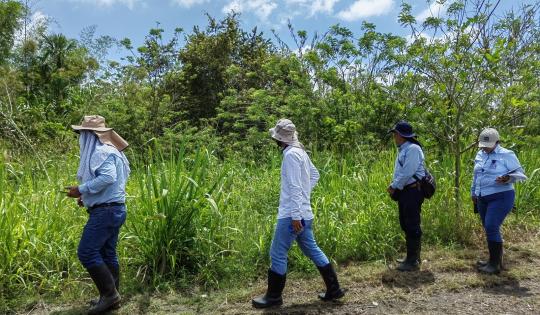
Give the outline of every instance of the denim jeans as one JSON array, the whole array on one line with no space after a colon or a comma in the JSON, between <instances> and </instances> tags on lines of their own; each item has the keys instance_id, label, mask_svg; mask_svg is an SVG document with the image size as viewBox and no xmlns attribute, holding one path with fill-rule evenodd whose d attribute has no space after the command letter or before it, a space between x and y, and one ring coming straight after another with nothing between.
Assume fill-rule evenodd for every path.
<instances>
[{"instance_id":1,"label":"denim jeans","mask_svg":"<svg viewBox=\"0 0 540 315\"><path fill-rule=\"evenodd\" d=\"M270 250L271 266L271 270L281 275L286 274L287 270L288 252L292 245L295 239L304 254L313 261L316 266L321 267L328 265L330 261L318 246L314 238L312 227L313 220L307 220L303 229L300 233L296 234L292 229L292 218L288 218L278 219L276 225L274 235Z\"/></svg>"},{"instance_id":2,"label":"denim jeans","mask_svg":"<svg viewBox=\"0 0 540 315\"><path fill-rule=\"evenodd\" d=\"M500 227L508 214L512 210L515 197L514 189L506 191L478 197L477 202L477 207L486 235L487 241L499 242L503 241L500 231Z\"/></svg>"},{"instance_id":3,"label":"denim jeans","mask_svg":"<svg viewBox=\"0 0 540 315\"><path fill-rule=\"evenodd\" d=\"M90 212L88 220L84 228L78 248L78 257L80 261L85 268L105 264L118 267L118 258L116 252L119 232L120 228L124 223L126 219L126 208L124 204L120 206L107 206L95 208Z\"/></svg>"}]
</instances>

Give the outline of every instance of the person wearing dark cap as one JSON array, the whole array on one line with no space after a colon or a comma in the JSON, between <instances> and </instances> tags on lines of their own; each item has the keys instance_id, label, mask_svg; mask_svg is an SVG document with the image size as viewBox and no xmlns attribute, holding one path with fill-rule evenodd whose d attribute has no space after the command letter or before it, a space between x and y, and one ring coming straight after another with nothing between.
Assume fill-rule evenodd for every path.
<instances>
[{"instance_id":1,"label":"person wearing dark cap","mask_svg":"<svg viewBox=\"0 0 540 315\"><path fill-rule=\"evenodd\" d=\"M87 314L100 314L110 309L118 307L121 300L119 292L120 270L116 250L118 241L119 231L126 219L125 188L130 172L129 163L123 151L129 144L111 128L106 127L104 118L98 115L84 116L81 125L72 125L72 129L79 135L80 161L77 176L80 185L68 187L67 196L78 199L78 205L86 207L89 215L88 220L83 230L77 253L80 261L89 273L99 292L99 298L91 301L91 307Z\"/></svg>"},{"instance_id":2,"label":"person wearing dark cap","mask_svg":"<svg viewBox=\"0 0 540 315\"><path fill-rule=\"evenodd\" d=\"M497 274L501 270L503 247L503 240L500 232L500 228L504 220L513 207L515 196L513 183L527 179L521 166L514 152L499 145L499 133L494 128L486 128L480 133L478 145L480 149L475 158L473 179L471 187L471 198L480 216L485 231L489 254L489 260L477 262L478 271L490 274Z\"/></svg>"},{"instance_id":3,"label":"person wearing dark cap","mask_svg":"<svg viewBox=\"0 0 540 315\"><path fill-rule=\"evenodd\" d=\"M399 217L400 225L405 234L407 254L405 258L398 260L399 264L396 269L400 271L414 271L419 269L422 231L421 228L421 207L424 200L424 196L420 186L420 179L426 175L424 164L424 155L420 143L416 140L416 136L411 125L404 121L399 121L389 132L393 133L394 141L398 148L398 154L395 161L393 179L387 190L392 199L398 201Z\"/></svg>"}]
</instances>

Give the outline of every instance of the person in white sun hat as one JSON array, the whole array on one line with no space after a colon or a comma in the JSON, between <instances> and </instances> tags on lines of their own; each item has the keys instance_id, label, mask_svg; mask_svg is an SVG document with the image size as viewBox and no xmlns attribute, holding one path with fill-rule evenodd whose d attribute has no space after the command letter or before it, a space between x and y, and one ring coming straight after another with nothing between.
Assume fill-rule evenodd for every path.
<instances>
[{"instance_id":1,"label":"person in white sun hat","mask_svg":"<svg viewBox=\"0 0 540 315\"><path fill-rule=\"evenodd\" d=\"M503 148L500 144L499 134L495 128L486 128L479 134L478 145L480 149L475 158L474 163L473 179L471 189L471 197L476 210L479 214L485 231L489 254L489 260L476 262L479 272L491 274L499 273L501 269L503 248L503 239L500 230L501 225L513 207L515 196L513 183L527 179L518 159L513 151Z\"/></svg>"},{"instance_id":2,"label":"person in white sun hat","mask_svg":"<svg viewBox=\"0 0 540 315\"><path fill-rule=\"evenodd\" d=\"M271 136L283 152L283 158L281 170L281 190L277 222L270 250L271 266L268 271L268 285L267 292L263 295L253 299L251 304L256 308L264 308L283 304L282 293L285 286L287 268L288 252L295 240L304 254L312 260L317 267L326 285L326 293L319 293L319 298L325 301L335 300L344 296L346 290L340 288L337 276L327 257L318 246L315 240L312 227L314 216L311 207L310 200L311 192L319 180L319 174L299 140L295 125L289 119L280 119L274 128L269 130Z\"/></svg>"}]
</instances>

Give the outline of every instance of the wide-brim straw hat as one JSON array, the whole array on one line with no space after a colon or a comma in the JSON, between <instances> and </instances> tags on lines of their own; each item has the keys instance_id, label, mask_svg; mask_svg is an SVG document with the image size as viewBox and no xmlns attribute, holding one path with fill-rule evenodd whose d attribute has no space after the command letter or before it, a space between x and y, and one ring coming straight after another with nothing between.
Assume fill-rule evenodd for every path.
<instances>
[{"instance_id":1,"label":"wide-brim straw hat","mask_svg":"<svg viewBox=\"0 0 540 315\"><path fill-rule=\"evenodd\" d=\"M97 115L92 115L88 116L84 116L82 121L80 125L70 125L75 132L79 132L85 130L94 132L99 139L101 143L111 145L120 151L122 151L128 147L129 143L125 140L111 128L106 126L104 117Z\"/></svg>"}]
</instances>

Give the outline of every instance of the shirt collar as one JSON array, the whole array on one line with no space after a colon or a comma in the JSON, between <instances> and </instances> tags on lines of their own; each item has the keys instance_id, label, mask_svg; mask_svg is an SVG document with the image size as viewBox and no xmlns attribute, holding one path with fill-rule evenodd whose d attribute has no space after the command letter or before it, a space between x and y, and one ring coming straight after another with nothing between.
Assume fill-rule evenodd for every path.
<instances>
[{"instance_id":1,"label":"shirt collar","mask_svg":"<svg viewBox=\"0 0 540 315\"><path fill-rule=\"evenodd\" d=\"M289 145L283 150L283 154L284 154L289 151L289 150L293 148L293 146Z\"/></svg>"},{"instance_id":2,"label":"shirt collar","mask_svg":"<svg viewBox=\"0 0 540 315\"><path fill-rule=\"evenodd\" d=\"M400 152L409 146L410 146L411 142L409 141L407 141L402 144L398 146L398 149Z\"/></svg>"},{"instance_id":3,"label":"shirt collar","mask_svg":"<svg viewBox=\"0 0 540 315\"><path fill-rule=\"evenodd\" d=\"M488 153L486 153L482 150L481 149L482 153L482 154L490 156L488 155L492 154L499 154L502 149L502 148L498 143L495 148L492 152Z\"/></svg>"}]
</instances>

